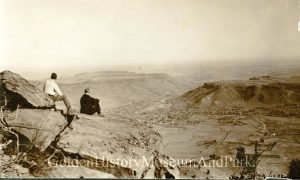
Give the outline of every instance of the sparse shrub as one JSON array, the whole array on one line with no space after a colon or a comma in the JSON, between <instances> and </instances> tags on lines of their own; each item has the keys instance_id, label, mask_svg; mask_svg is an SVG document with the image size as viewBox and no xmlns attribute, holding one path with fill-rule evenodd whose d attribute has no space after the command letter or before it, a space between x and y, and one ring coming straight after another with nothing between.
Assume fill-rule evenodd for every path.
<instances>
[{"instance_id":1,"label":"sparse shrub","mask_svg":"<svg viewBox=\"0 0 300 180\"><path fill-rule=\"evenodd\" d=\"M245 148L241 146L240 145L237 149L236 158L238 162L245 162L246 158L245 152Z\"/></svg>"},{"instance_id":2,"label":"sparse shrub","mask_svg":"<svg viewBox=\"0 0 300 180\"><path fill-rule=\"evenodd\" d=\"M295 179L300 179L300 160L296 159L293 159L290 163L289 169L288 178Z\"/></svg>"},{"instance_id":3,"label":"sparse shrub","mask_svg":"<svg viewBox=\"0 0 300 180\"><path fill-rule=\"evenodd\" d=\"M35 146L35 141L30 142L26 137L21 134L20 134L9 127L6 122L6 112L8 111L3 110L3 107L1 107L1 119L0 126L1 130L0 131L3 136L4 137L2 142L0 143L3 144L3 145L1 149L3 153L8 155L12 158L7 162L1 165L0 168L0 172L4 172L13 171L12 167L13 167L14 164L18 164L24 166L22 167L28 168L30 173L34 175L45 175L45 172L43 170L43 166L45 158L44 157L43 153L40 152ZM16 113L17 115L18 108L16 109ZM38 136L38 133L35 135Z\"/></svg>"},{"instance_id":4,"label":"sparse shrub","mask_svg":"<svg viewBox=\"0 0 300 180\"><path fill-rule=\"evenodd\" d=\"M269 146L267 149L259 149L260 144L259 143L257 140L254 144L254 154L246 154L245 149L244 147L240 146L237 148L236 159L236 163L240 163L238 165L242 167L240 176L238 176L234 174L229 177L229 179L243 179L247 178L254 179L258 177L263 177L266 175L261 175L257 174L257 167L260 161L259 159L262 154L266 151L268 150L269 152L276 144L277 143L273 143L270 148Z\"/></svg>"}]
</instances>

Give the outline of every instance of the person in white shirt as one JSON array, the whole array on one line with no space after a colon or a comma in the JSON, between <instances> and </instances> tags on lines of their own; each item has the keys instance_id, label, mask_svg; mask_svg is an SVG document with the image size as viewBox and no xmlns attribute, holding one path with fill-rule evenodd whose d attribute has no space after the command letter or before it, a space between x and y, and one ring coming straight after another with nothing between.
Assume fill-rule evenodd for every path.
<instances>
[{"instance_id":1,"label":"person in white shirt","mask_svg":"<svg viewBox=\"0 0 300 180\"><path fill-rule=\"evenodd\" d=\"M56 73L52 73L51 75L51 79L46 80L45 84L44 85L43 91L47 94L52 98L54 102L57 101L63 101L67 108L67 113L69 114L71 110L71 106L70 102L67 97L66 95L63 95L60 89L55 80L57 79L57 75Z\"/></svg>"}]
</instances>

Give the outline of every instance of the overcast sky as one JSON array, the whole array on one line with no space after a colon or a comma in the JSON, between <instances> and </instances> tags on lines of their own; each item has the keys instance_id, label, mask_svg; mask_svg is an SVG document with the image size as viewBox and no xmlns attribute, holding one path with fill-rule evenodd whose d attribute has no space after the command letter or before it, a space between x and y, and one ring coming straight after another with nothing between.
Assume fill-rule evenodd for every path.
<instances>
[{"instance_id":1,"label":"overcast sky","mask_svg":"<svg viewBox=\"0 0 300 180\"><path fill-rule=\"evenodd\" d=\"M208 62L223 63L232 62L232 60L243 62L254 60L259 61L275 60L284 61L300 58L300 35L297 28L300 17L298 0L0 0L0 63L1 70L6 69L28 71L50 71L61 68L106 67L117 65L146 64L154 64L158 65L179 62L191 63L195 62L204 63Z\"/></svg>"}]
</instances>

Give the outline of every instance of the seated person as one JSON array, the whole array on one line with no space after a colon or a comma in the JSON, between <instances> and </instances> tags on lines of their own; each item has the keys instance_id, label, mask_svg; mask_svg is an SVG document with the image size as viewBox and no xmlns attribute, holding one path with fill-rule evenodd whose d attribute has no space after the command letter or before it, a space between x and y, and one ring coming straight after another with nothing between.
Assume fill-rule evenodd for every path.
<instances>
[{"instance_id":1,"label":"seated person","mask_svg":"<svg viewBox=\"0 0 300 180\"><path fill-rule=\"evenodd\" d=\"M97 111L97 113L100 117L104 117L105 116L101 113L101 109L99 103L100 100L96 98L94 98L89 95L90 91L89 88L86 88L84 91L84 95L81 97L80 102L81 107L80 112L85 114L92 115L96 113Z\"/></svg>"},{"instance_id":2,"label":"seated person","mask_svg":"<svg viewBox=\"0 0 300 180\"><path fill-rule=\"evenodd\" d=\"M51 79L46 80L46 81L44 85L43 90L45 93L49 95L49 96L54 102L59 101L63 101L65 105L67 108L67 114L72 114L74 113L72 109L71 110L71 105L69 100L68 100L67 96L63 94L56 82L57 76L56 72L51 74Z\"/></svg>"}]
</instances>

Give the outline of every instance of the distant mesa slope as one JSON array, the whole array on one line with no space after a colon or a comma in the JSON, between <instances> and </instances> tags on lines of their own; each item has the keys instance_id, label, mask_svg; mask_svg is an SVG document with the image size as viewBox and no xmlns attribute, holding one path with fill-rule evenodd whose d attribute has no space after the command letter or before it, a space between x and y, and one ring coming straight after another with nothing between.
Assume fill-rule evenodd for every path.
<instances>
[{"instance_id":1,"label":"distant mesa slope","mask_svg":"<svg viewBox=\"0 0 300 180\"><path fill-rule=\"evenodd\" d=\"M298 77L283 78L277 77L263 76L261 77L253 77L248 80L244 81L234 81L216 82L204 83L204 85L192 90L185 93L178 98L179 99L189 105L194 106L261 106L277 105L294 104L299 104L300 100L300 78Z\"/></svg>"},{"instance_id":2,"label":"distant mesa slope","mask_svg":"<svg viewBox=\"0 0 300 180\"><path fill-rule=\"evenodd\" d=\"M49 108L53 105L53 101L44 93L19 75L15 73L13 73L9 71L4 71L0 73L0 102L1 106L7 105L5 106L9 109L16 109L19 104L20 107L29 108Z\"/></svg>"}]
</instances>

